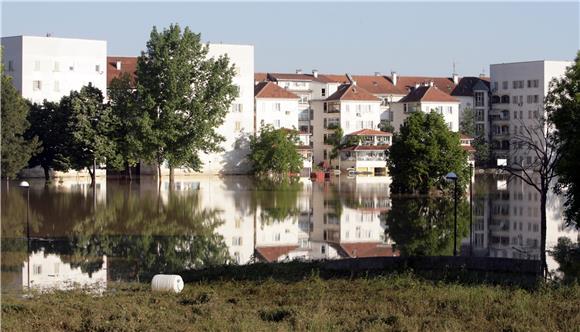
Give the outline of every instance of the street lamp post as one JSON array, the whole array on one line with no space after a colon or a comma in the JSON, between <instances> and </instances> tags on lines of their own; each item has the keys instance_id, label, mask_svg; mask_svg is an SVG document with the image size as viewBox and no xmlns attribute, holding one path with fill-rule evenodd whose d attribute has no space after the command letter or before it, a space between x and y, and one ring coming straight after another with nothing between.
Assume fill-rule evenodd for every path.
<instances>
[{"instance_id":1,"label":"street lamp post","mask_svg":"<svg viewBox=\"0 0 580 332\"><path fill-rule=\"evenodd\" d=\"M473 177L473 166L471 163L469 168L470 170L469 188L470 200L470 235L469 233L470 239L470 246L469 253L471 257L473 253L473 188L472 190L474 178Z\"/></svg>"},{"instance_id":2,"label":"street lamp post","mask_svg":"<svg viewBox=\"0 0 580 332\"><path fill-rule=\"evenodd\" d=\"M453 251L453 256L457 256L457 185L458 175L453 172L451 172L446 175L446 179L454 182L454 238L453 244L454 242Z\"/></svg>"},{"instance_id":3,"label":"street lamp post","mask_svg":"<svg viewBox=\"0 0 580 332\"><path fill-rule=\"evenodd\" d=\"M26 188L27 192L27 199L26 220L26 224L27 244L27 281L28 289L30 289L30 235L29 214L29 189L30 185L27 181L23 181L18 185L22 188Z\"/></svg>"}]
</instances>

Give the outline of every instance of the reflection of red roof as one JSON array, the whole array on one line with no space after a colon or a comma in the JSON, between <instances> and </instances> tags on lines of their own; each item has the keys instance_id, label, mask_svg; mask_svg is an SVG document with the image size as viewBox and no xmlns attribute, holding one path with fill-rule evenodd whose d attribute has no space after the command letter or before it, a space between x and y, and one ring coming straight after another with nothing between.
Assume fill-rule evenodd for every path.
<instances>
[{"instance_id":1,"label":"reflection of red roof","mask_svg":"<svg viewBox=\"0 0 580 332\"><path fill-rule=\"evenodd\" d=\"M312 150L312 147L305 145L299 145L295 147L297 148L295 149L300 150Z\"/></svg>"},{"instance_id":2,"label":"reflection of red roof","mask_svg":"<svg viewBox=\"0 0 580 332\"><path fill-rule=\"evenodd\" d=\"M470 136L466 135L462 133L460 133L460 139L467 140L473 140L474 138Z\"/></svg>"},{"instance_id":3,"label":"reflection of red roof","mask_svg":"<svg viewBox=\"0 0 580 332\"><path fill-rule=\"evenodd\" d=\"M370 129L362 129L348 134L348 136L392 136L392 133L388 132L386 132Z\"/></svg>"},{"instance_id":4,"label":"reflection of red roof","mask_svg":"<svg viewBox=\"0 0 580 332\"><path fill-rule=\"evenodd\" d=\"M351 258L360 257L380 257L399 256L399 252L393 250L392 246L388 245L378 242L372 243L341 243L340 246L346 255Z\"/></svg>"},{"instance_id":5,"label":"reflection of red roof","mask_svg":"<svg viewBox=\"0 0 580 332\"><path fill-rule=\"evenodd\" d=\"M137 57L127 57L111 56L107 56L107 85L109 85L112 79L120 77L124 73L128 73L130 76L133 83L135 80L135 75L137 64ZM117 68L117 64L118 60L121 64L121 68L119 71Z\"/></svg>"},{"instance_id":6,"label":"reflection of red roof","mask_svg":"<svg viewBox=\"0 0 580 332\"><path fill-rule=\"evenodd\" d=\"M282 246L260 247L257 246L255 250L258 256L268 262L275 262L282 256L286 255L290 252L299 247L296 245L292 246Z\"/></svg>"},{"instance_id":7,"label":"reflection of red roof","mask_svg":"<svg viewBox=\"0 0 580 332\"><path fill-rule=\"evenodd\" d=\"M390 148L390 145L360 145L356 146L351 146L341 149L341 151L382 151L386 150Z\"/></svg>"}]
</instances>

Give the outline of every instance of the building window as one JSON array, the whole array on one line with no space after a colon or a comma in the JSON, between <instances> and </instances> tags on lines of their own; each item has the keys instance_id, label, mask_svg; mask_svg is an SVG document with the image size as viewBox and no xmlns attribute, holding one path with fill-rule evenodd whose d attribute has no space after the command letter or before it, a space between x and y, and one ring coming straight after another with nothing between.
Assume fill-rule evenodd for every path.
<instances>
[{"instance_id":1,"label":"building window","mask_svg":"<svg viewBox=\"0 0 580 332\"><path fill-rule=\"evenodd\" d=\"M304 95L300 96L300 98L299 103L303 104L308 103L308 96Z\"/></svg>"},{"instance_id":2,"label":"building window","mask_svg":"<svg viewBox=\"0 0 580 332\"><path fill-rule=\"evenodd\" d=\"M508 81L503 81L502 84L502 88L503 90L507 90L508 88Z\"/></svg>"},{"instance_id":3,"label":"building window","mask_svg":"<svg viewBox=\"0 0 580 332\"><path fill-rule=\"evenodd\" d=\"M41 67L40 61L36 60L34 64L34 71L40 71L40 65Z\"/></svg>"},{"instance_id":4,"label":"building window","mask_svg":"<svg viewBox=\"0 0 580 332\"><path fill-rule=\"evenodd\" d=\"M95 65L95 70L98 74L99 73L101 72L100 65L96 64L98 65Z\"/></svg>"},{"instance_id":5,"label":"building window","mask_svg":"<svg viewBox=\"0 0 580 332\"><path fill-rule=\"evenodd\" d=\"M57 61L54 62L53 71L55 72L59 72L60 70L60 63Z\"/></svg>"},{"instance_id":6,"label":"building window","mask_svg":"<svg viewBox=\"0 0 580 332\"><path fill-rule=\"evenodd\" d=\"M36 275L42 274L42 265L36 264L34 264L33 267L33 274Z\"/></svg>"},{"instance_id":7,"label":"building window","mask_svg":"<svg viewBox=\"0 0 580 332\"><path fill-rule=\"evenodd\" d=\"M241 123L240 121L236 121L235 124L235 131L239 131L237 132L241 131Z\"/></svg>"},{"instance_id":8,"label":"building window","mask_svg":"<svg viewBox=\"0 0 580 332\"><path fill-rule=\"evenodd\" d=\"M280 120L278 119L276 120L274 120L274 124L275 128L280 128Z\"/></svg>"},{"instance_id":9,"label":"building window","mask_svg":"<svg viewBox=\"0 0 580 332\"><path fill-rule=\"evenodd\" d=\"M408 113L408 108L406 103L403 104L404 113Z\"/></svg>"},{"instance_id":10,"label":"building window","mask_svg":"<svg viewBox=\"0 0 580 332\"><path fill-rule=\"evenodd\" d=\"M324 150L323 151L323 159L325 159L326 160L328 156L328 153L326 149Z\"/></svg>"},{"instance_id":11,"label":"building window","mask_svg":"<svg viewBox=\"0 0 580 332\"><path fill-rule=\"evenodd\" d=\"M8 63L8 71L10 72L14 71L14 65L12 60L9 60Z\"/></svg>"},{"instance_id":12,"label":"building window","mask_svg":"<svg viewBox=\"0 0 580 332\"><path fill-rule=\"evenodd\" d=\"M533 98L533 103L539 103L539 95L534 95Z\"/></svg>"},{"instance_id":13,"label":"building window","mask_svg":"<svg viewBox=\"0 0 580 332\"><path fill-rule=\"evenodd\" d=\"M321 96L324 97L326 96L326 90L327 89L323 88L321 90Z\"/></svg>"},{"instance_id":14,"label":"building window","mask_svg":"<svg viewBox=\"0 0 580 332\"><path fill-rule=\"evenodd\" d=\"M235 246L241 246L242 244L242 237L238 236L239 237L234 236L232 239L232 245Z\"/></svg>"},{"instance_id":15,"label":"building window","mask_svg":"<svg viewBox=\"0 0 580 332\"><path fill-rule=\"evenodd\" d=\"M484 97L482 92L476 92L475 95L475 105L476 107L480 107L484 106ZM496 81L495 83L497 83Z\"/></svg>"},{"instance_id":16,"label":"building window","mask_svg":"<svg viewBox=\"0 0 580 332\"><path fill-rule=\"evenodd\" d=\"M34 80L33 83L33 91L41 91L42 87L42 82L39 80Z\"/></svg>"},{"instance_id":17,"label":"building window","mask_svg":"<svg viewBox=\"0 0 580 332\"><path fill-rule=\"evenodd\" d=\"M448 106L448 110L447 108L448 114L452 114L453 108L452 110L452 106Z\"/></svg>"},{"instance_id":18,"label":"building window","mask_svg":"<svg viewBox=\"0 0 580 332\"><path fill-rule=\"evenodd\" d=\"M495 81L493 83L493 90L496 91L498 90L498 83L499 82Z\"/></svg>"},{"instance_id":19,"label":"building window","mask_svg":"<svg viewBox=\"0 0 580 332\"><path fill-rule=\"evenodd\" d=\"M232 111L235 112L241 113L243 110L243 104L239 103L233 103L232 106Z\"/></svg>"},{"instance_id":20,"label":"building window","mask_svg":"<svg viewBox=\"0 0 580 332\"><path fill-rule=\"evenodd\" d=\"M274 110L276 111L280 111L281 109L281 104L279 103L274 103Z\"/></svg>"},{"instance_id":21,"label":"building window","mask_svg":"<svg viewBox=\"0 0 580 332\"><path fill-rule=\"evenodd\" d=\"M60 86L59 81L54 81L54 92L60 92Z\"/></svg>"},{"instance_id":22,"label":"building window","mask_svg":"<svg viewBox=\"0 0 580 332\"><path fill-rule=\"evenodd\" d=\"M73 65L72 63L69 67L69 71L74 71L75 69L74 63Z\"/></svg>"}]
</instances>

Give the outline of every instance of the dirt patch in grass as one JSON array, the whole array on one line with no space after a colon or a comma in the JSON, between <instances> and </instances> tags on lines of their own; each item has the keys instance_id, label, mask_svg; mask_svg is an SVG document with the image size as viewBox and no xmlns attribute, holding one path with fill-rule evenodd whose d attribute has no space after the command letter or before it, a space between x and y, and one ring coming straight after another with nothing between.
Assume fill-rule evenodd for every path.
<instances>
[{"instance_id":1,"label":"dirt patch in grass","mask_svg":"<svg viewBox=\"0 0 580 332\"><path fill-rule=\"evenodd\" d=\"M580 324L580 286L545 286L532 291L523 289L484 285L480 286L430 282L411 276L387 276L371 278L324 280L314 275L294 282L281 282L273 280L255 281L221 281L188 283L180 294L152 293L146 284L110 284L106 292L99 294L76 291L36 294L30 298L6 294L2 299L2 331L52 330L81 331L198 331L202 330L223 331L235 330L240 331L388 331L392 330L467 331L501 330L522 331L577 331Z\"/></svg>"}]
</instances>

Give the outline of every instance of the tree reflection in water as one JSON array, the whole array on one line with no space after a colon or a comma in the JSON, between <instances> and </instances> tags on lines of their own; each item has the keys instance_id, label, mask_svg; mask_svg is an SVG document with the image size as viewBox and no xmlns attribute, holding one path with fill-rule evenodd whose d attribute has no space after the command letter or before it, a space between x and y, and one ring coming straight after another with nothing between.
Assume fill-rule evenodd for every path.
<instances>
[{"instance_id":1,"label":"tree reflection in water","mask_svg":"<svg viewBox=\"0 0 580 332\"><path fill-rule=\"evenodd\" d=\"M32 252L44 251L45 255L51 253L60 255L65 263L69 263L73 267L80 267L83 272L91 274L102 269L103 255L108 257L109 278L134 280L157 273L170 273L189 268L197 268L218 264L226 264L231 262L223 237L214 231L223 223L218 209L204 209L200 207L198 194L194 192L169 192L164 201L158 193L147 191L140 192L125 186L109 185L110 189L106 201L94 203L91 196L76 192L59 193L46 189L37 192L31 191L31 200L37 200L33 206L34 234L42 234L43 239L32 240ZM2 224L3 230L2 253L19 252L18 269L26 259L26 241L14 241L24 235L23 231L17 232L12 230L25 228L17 225L25 225L25 202L22 195L11 195L3 205ZM11 243L19 243L18 247L6 247ZM43 196L49 194L51 199L43 200Z\"/></svg>"},{"instance_id":2,"label":"tree reflection in water","mask_svg":"<svg viewBox=\"0 0 580 332\"><path fill-rule=\"evenodd\" d=\"M395 247L402 256L430 256L453 255L454 213L454 200L444 197L407 198L393 197L391 210L383 215L386 221L387 229L386 233L395 243ZM458 227L457 235L458 251L462 239L469 235L469 203L461 198L458 204L457 223Z\"/></svg>"},{"instance_id":3,"label":"tree reflection in water","mask_svg":"<svg viewBox=\"0 0 580 332\"><path fill-rule=\"evenodd\" d=\"M275 181L268 179L257 179L254 187L252 191L252 202L253 208L260 211L260 216L262 223L266 223L279 222L292 217L298 216L301 212L298 206L298 199L299 195L302 190L303 184L296 178L292 178Z\"/></svg>"}]
</instances>

